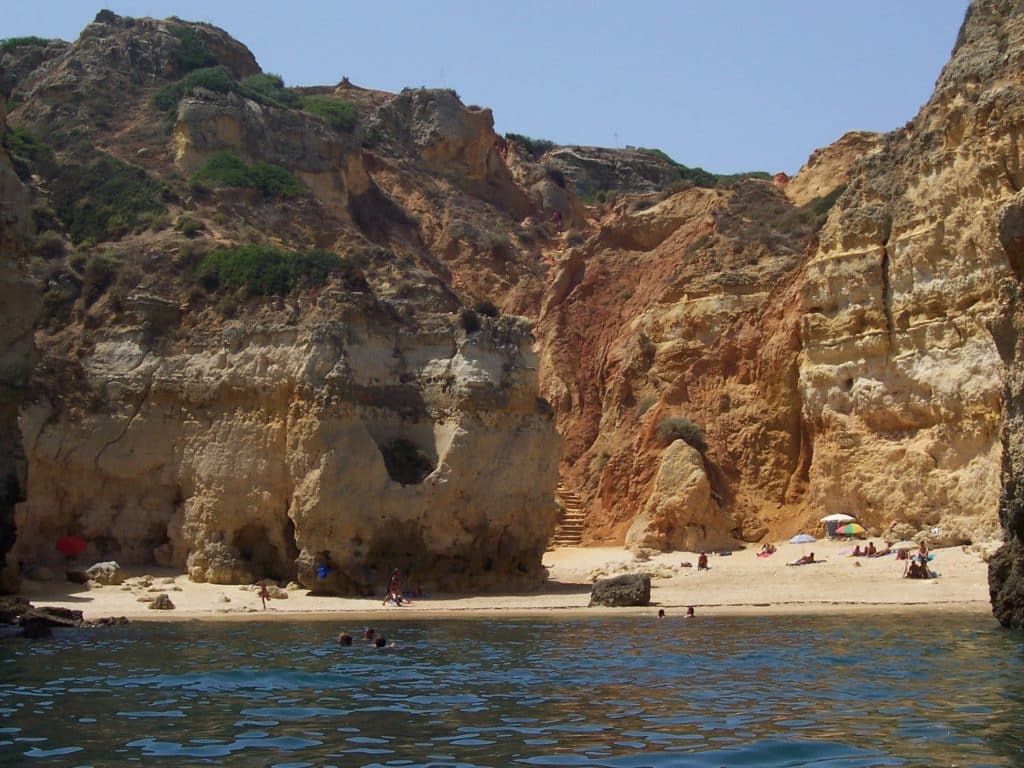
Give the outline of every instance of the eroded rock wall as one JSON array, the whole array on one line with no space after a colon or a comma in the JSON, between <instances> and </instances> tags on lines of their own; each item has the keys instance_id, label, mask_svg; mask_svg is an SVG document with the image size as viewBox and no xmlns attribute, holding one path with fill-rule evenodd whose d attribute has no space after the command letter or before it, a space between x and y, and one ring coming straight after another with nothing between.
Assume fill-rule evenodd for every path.
<instances>
[{"instance_id":1,"label":"eroded rock wall","mask_svg":"<svg viewBox=\"0 0 1024 768\"><path fill-rule=\"evenodd\" d=\"M131 333L97 340L93 356L83 362L86 377L102 394L98 411L70 414L41 403L26 411L27 450L33 467L27 501L19 511L17 555L25 562L47 562L56 537L73 531L90 541L89 557L184 567L195 580L235 584L263 577L298 579L313 590L360 595L380 588L389 569L400 566L416 583L430 590L536 586L542 579L540 559L554 524L559 439L543 403L538 403L528 326L512 317L488 322L482 330L467 335L450 315L423 319L414 327L398 327L322 295L319 316L296 327L225 326L219 338L195 338L186 354L153 354ZM397 440L416 449L432 468L425 478L402 485L390 475L385 460Z\"/></svg>"},{"instance_id":2,"label":"eroded rock wall","mask_svg":"<svg viewBox=\"0 0 1024 768\"><path fill-rule=\"evenodd\" d=\"M1010 275L1008 259L996 233L1000 210L1021 184L1021 68L1012 61L1024 53L1015 45L1020 11L1013 3L979 2L972 6L957 48L939 80L934 95L909 126L888 136L884 146L852 172L849 185L820 235L820 247L807 266L801 336L800 390L814 453L810 479L812 498L818 510L853 514L867 526L886 527L895 521L926 532L935 544L991 539L999 533L996 512L1000 489L1002 386L1005 370L987 326L1000 309L999 284Z\"/></svg>"},{"instance_id":3,"label":"eroded rock wall","mask_svg":"<svg viewBox=\"0 0 1024 768\"><path fill-rule=\"evenodd\" d=\"M540 320L543 393L553 403L566 443L562 474L569 485L582 489L589 502L585 541L626 543L635 548L726 547L759 537L801 508L806 464L795 372L798 349L793 285L813 226L770 182L746 180L730 189L688 189L641 209L622 199L602 220L598 234L558 262ZM675 440L674 423L696 435L697 452Z\"/></svg>"},{"instance_id":4,"label":"eroded rock wall","mask_svg":"<svg viewBox=\"0 0 1024 768\"><path fill-rule=\"evenodd\" d=\"M19 407L28 393L28 382L35 353L32 332L40 307L38 288L28 275L26 260L34 231L29 195L16 174L4 142L6 131L6 100L0 92L0 592L10 592L17 588L17 572L13 562L4 563L15 539L14 506L25 496L27 467L18 420Z\"/></svg>"}]
</instances>

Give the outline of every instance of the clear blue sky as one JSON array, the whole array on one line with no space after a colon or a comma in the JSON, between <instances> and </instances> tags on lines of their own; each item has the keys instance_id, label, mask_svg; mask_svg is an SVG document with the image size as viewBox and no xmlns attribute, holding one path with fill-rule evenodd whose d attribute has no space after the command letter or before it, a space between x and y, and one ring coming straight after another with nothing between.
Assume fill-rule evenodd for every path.
<instances>
[{"instance_id":1,"label":"clear blue sky","mask_svg":"<svg viewBox=\"0 0 1024 768\"><path fill-rule=\"evenodd\" d=\"M106 7L125 16L177 16L219 25L251 49L264 70L279 73L289 85L334 84L347 75L354 84L391 91L424 85L456 88L465 103L492 107L498 132L512 131L563 143L659 147L681 162L719 172L758 170L796 172L811 152L853 129L890 130L906 123L926 100L951 51L968 3L964 0L670 0L642 2L623 0L518 0L501 4L478 0L405 0L345 2L178 0L107 0ZM30 0L6 4L0 17L0 37L35 35L73 40L101 6L77 0Z\"/></svg>"}]
</instances>

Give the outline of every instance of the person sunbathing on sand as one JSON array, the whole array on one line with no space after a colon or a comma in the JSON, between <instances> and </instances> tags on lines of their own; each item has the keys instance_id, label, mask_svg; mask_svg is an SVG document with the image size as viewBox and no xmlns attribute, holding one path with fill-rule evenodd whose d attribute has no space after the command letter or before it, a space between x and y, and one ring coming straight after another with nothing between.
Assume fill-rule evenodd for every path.
<instances>
[{"instance_id":1,"label":"person sunbathing on sand","mask_svg":"<svg viewBox=\"0 0 1024 768\"><path fill-rule=\"evenodd\" d=\"M815 562L815 557L813 552L808 554L801 557L794 561L786 564L789 566L795 566L807 564L811 564Z\"/></svg>"},{"instance_id":2,"label":"person sunbathing on sand","mask_svg":"<svg viewBox=\"0 0 1024 768\"><path fill-rule=\"evenodd\" d=\"M758 557L768 557L776 552L776 548L772 543L765 542L762 547L759 553L758 552Z\"/></svg>"}]
</instances>

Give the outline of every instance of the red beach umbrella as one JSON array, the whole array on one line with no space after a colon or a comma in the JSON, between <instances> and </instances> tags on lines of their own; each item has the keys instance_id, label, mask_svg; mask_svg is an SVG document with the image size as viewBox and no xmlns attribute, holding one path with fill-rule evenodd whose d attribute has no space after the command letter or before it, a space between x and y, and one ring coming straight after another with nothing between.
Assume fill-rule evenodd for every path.
<instances>
[{"instance_id":1,"label":"red beach umbrella","mask_svg":"<svg viewBox=\"0 0 1024 768\"><path fill-rule=\"evenodd\" d=\"M74 557L82 553L87 548L87 543L82 537L75 535L59 537L56 542L56 549L63 554L70 557Z\"/></svg>"}]
</instances>

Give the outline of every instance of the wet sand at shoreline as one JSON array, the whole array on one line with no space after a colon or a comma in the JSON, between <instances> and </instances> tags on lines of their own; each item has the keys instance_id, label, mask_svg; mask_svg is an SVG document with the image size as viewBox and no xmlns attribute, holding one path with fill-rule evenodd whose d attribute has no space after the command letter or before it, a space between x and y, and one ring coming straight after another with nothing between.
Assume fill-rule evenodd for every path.
<instances>
[{"instance_id":1,"label":"wet sand at shoreline","mask_svg":"<svg viewBox=\"0 0 1024 768\"><path fill-rule=\"evenodd\" d=\"M902 578L904 563L891 556L876 558L851 557L846 554L855 543L820 541L805 545L780 544L772 557L757 558L757 546L726 555L709 554L709 570L697 572L697 553L679 552L658 554L643 563L622 547L560 548L546 552L542 561L549 571L549 582L537 591L517 594L429 595L402 607L380 605L384 594L374 598L310 596L305 589L288 590L286 599L270 599L265 611L253 585L222 585L193 583L184 574L158 569L125 569L129 576L153 576L151 587L104 586L91 588L73 583L24 581L21 594L38 606L60 606L80 610L89 621L111 616L150 621L332 619L365 621L372 618L413 620L450 617L653 613L663 607L669 616L684 614L686 606L694 605L698 614L843 613L944 611L990 613L986 563L975 550L957 547L936 550L931 566L939 578L924 580ZM631 608L587 608L593 577L646 570L652 575L651 606ZM174 610L154 610L137 598L165 591L176 606ZM800 566L785 565L809 551L821 562Z\"/></svg>"}]
</instances>

